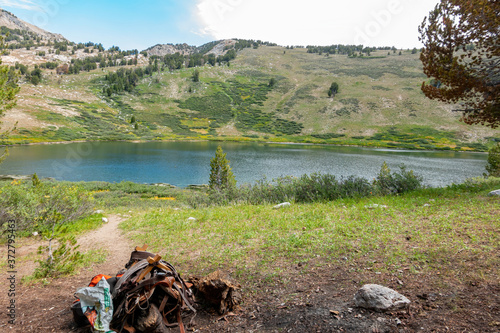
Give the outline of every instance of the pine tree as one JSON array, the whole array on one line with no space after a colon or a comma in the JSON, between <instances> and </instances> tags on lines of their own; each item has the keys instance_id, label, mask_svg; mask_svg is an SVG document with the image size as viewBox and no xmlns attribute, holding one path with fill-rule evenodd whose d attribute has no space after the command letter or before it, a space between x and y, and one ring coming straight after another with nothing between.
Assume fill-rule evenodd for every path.
<instances>
[{"instance_id":1,"label":"pine tree","mask_svg":"<svg viewBox=\"0 0 500 333\"><path fill-rule=\"evenodd\" d=\"M1 65L1 58L0 61L0 118L4 112L13 108L16 104L16 94L19 92L20 88L18 85L18 76L17 72L10 69L9 66ZM0 163L5 159L8 154L8 150L7 148L2 152L0 152ZM0 133L0 142L6 140L10 131L5 131L7 132ZM4 51L5 46L3 37L0 35L0 53Z\"/></svg>"},{"instance_id":2,"label":"pine tree","mask_svg":"<svg viewBox=\"0 0 500 333\"><path fill-rule=\"evenodd\" d=\"M210 164L211 170L209 182L209 187L211 191L220 192L225 190L229 190L233 189L236 185L236 181L231 169L229 162L226 157L226 153L224 153L220 145L218 146L214 158L212 158Z\"/></svg>"},{"instance_id":3,"label":"pine tree","mask_svg":"<svg viewBox=\"0 0 500 333\"><path fill-rule=\"evenodd\" d=\"M339 87L338 83L334 82L333 82L330 87L328 91L328 95L329 97L333 97L338 93Z\"/></svg>"},{"instance_id":4,"label":"pine tree","mask_svg":"<svg viewBox=\"0 0 500 333\"><path fill-rule=\"evenodd\" d=\"M195 69L192 75L192 78L193 82L199 82L200 74L200 72L196 69Z\"/></svg>"}]
</instances>

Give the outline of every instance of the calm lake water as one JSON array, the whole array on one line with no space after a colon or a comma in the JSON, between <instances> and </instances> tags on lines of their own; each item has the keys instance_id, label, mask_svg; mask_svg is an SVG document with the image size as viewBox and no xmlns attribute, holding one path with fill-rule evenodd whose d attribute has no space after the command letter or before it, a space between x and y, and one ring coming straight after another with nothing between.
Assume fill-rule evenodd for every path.
<instances>
[{"instance_id":1,"label":"calm lake water","mask_svg":"<svg viewBox=\"0 0 500 333\"><path fill-rule=\"evenodd\" d=\"M431 186L443 186L453 183L459 183L469 177L480 176L485 170L487 154L473 153L412 151L350 147L337 147L290 145L200 142L155 142L141 143L119 142L100 142L25 146L14 147L10 149L10 155L4 163L0 165L0 174L10 174L27 175L35 172L41 177L52 177L59 180L80 181L98 181L119 182L125 180L143 183L168 183L182 187L192 184L207 184L209 179L210 159L214 156L218 143L226 153L238 183L252 183L265 177L271 179L287 175L298 176L315 172L328 173L338 176L356 175L370 179L375 178L385 160L393 171L402 163L424 177L425 183Z\"/></svg>"}]
</instances>

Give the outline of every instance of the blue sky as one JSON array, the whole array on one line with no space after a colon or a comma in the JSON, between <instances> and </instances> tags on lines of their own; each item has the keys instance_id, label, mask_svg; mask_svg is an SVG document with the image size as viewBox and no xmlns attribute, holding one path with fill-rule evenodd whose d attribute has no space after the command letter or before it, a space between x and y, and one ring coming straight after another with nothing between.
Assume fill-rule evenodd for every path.
<instances>
[{"instance_id":1,"label":"blue sky","mask_svg":"<svg viewBox=\"0 0 500 333\"><path fill-rule=\"evenodd\" d=\"M51 32L60 33L71 41L80 42L90 41L103 43L106 48L116 45L124 49L144 49L159 43L187 43L191 45L200 45L213 40L228 38L238 38L259 39L285 45L302 45L361 44L373 46L394 46L404 48L419 47L417 27L439 0L355 0L347 1L329 0L159 0L136 1L124 0L0 0L0 7L13 13L20 18Z\"/></svg>"}]
</instances>

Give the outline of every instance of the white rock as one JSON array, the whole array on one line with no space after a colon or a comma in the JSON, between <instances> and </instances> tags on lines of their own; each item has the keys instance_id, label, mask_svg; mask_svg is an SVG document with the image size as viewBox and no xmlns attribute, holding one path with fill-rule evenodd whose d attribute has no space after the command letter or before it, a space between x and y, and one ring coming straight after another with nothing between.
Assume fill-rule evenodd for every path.
<instances>
[{"instance_id":1,"label":"white rock","mask_svg":"<svg viewBox=\"0 0 500 333\"><path fill-rule=\"evenodd\" d=\"M196 218L192 217L190 217L189 216L188 221L192 221L192 222L196 221Z\"/></svg>"},{"instance_id":2,"label":"white rock","mask_svg":"<svg viewBox=\"0 0 500 333\"><path fill-rule=\"evenodd\" d=\"M34 236L38 236L38 231L37 233L36 231L31 234Z\"/></svg>"},{"instance_id":3,"label":"white rock","mask_svg":"<svg viewBox=\"0 0 500 333\"><path fill-rule=\"evenodd\" d=\"M365 208L370 209L374 209L379 207L385 209L389 207L385 205L372 204L370 205L364 206Z\"/></svg>"},{"instance_id":4,"label":"white rock","mask_svg":"<svg viewBox=\"0 0 500 333\"><path fill-rule=\"evenodd\" d=\"M396 291L386 287L374 284L368 284L360 288L354 297L355 306L377 311L389 311L401 309L405 309L410 305L410 300Z\"/></svg>"},{"instance_id":5,"label":"white rock","mask_svg":"<svg viewBox=\"0 0 500 333\"><path fill-rule=\"evenodd\" d=\"M108 223L109 222L107 218L105 217L103 217L102 220L103 223Z\"/></svg>"},{"instance_id":6,"label":"white rock","mask_svg":"<svg viewBox=\"0 0 500 333\"><path fill-rule=\"evenodd\" d=\"M95 214L102 214L105 212L102 210L97 210L96 209Z\"/></svg>"},{"instance_id":7,"label":"white rock","mask_svg":"<svg viewBox=\"0 0 500 333\"><path fill-rule=\"evenodd\" d=\"M289 202L285 202L280 204L279 204L273 207L273 209L279 209L286 206L291 206L291 203Z\"/></svg>"},{"instance_id":8,"label":"white rock","mask_svg":"<svg viewBox=\"0 0 500 333\"><path fill-rule=\"evenodd\" d=\"M489 193L488 196L500 196L500 189L498 190L496 190Z\"/></svg>"}]
</instances>

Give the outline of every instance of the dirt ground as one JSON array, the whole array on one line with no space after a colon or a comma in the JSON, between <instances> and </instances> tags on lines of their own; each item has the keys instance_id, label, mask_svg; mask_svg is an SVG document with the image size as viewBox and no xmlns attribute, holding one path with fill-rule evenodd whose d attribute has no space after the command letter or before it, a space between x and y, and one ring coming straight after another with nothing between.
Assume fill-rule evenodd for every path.
<instances>
[{"instance_id":1,"label":"dirt ground","mask_svg":"<svg viewBox=\"0 0 500 333\"><path fill-rule=\"evenodd\" d=\"M496 285L483 285L479 283L461 283L452 288L436 290L428 286L435 285L433 276L422 274L416 277L407 272L397 278L387 274L359 273L345 268L350 266L333 264L312 268L307 274L303 274L301 264L286 271L287 283L283 284L277 282L272 285L263 281L251 288L243 286L244 301L239 310L220 317L215 311L201 309L187 327L189 332L365 332L369 333L396 332L500 332L500 287ZM99 266L87 268L77 276L55 280L47 285L25 286L17 282L16 291L16 321L14 325L9 324L5 309L8 304L7 283L0 295L1 307L0 332L75 332L79 333L90 332L90 328L79 328L74 325L70 307L74 299L73 293L79 288L87 285L95 274L117 272L127 261L134 246L116 229L123 217L115 215L109 217L109 222L100 229L90 233L79 239L82 250L93 248L106 248L109 254L107 261ZM365 283L378 283L397 290L412 301L409 311L390 313L378 313L356 308L352 300L355 293ZM34 262L23 261L18 268L18 276L32 273ZM31 243L17 249L17 259L36 250L37 244ZM6 249L1 249L2 256L6 258ZM4 272L1 277L4 282L8 276ZM183 321L189 324L190 316ZM170 332L179 332L177 328Z\"/></svg>"}]
</instances>

